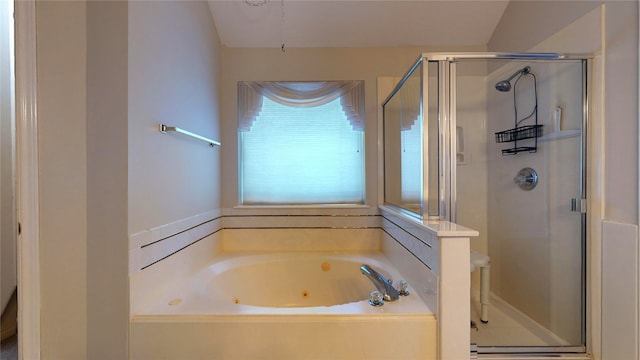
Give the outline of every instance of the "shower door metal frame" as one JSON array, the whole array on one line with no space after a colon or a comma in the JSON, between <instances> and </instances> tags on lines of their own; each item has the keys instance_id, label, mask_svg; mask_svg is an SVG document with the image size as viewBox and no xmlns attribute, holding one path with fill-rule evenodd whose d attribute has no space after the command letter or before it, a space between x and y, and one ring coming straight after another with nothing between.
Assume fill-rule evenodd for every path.
<instances>
[{"instance_id":1,"label":"shower door metal frame","mask_svg":"<svg viewBox=\"0 0 640 360\"><path fill-rule=\"evenodd\" d=\"M587 203L587 154L588 146L587 141L589 117L589 108L588 73L592 56L583 54L533 53L422 53L422 59L426 68L429 62L438 61L438 107L440 151L439 166L439 188L440 218L456 223L456 153L457 139L455 135L456 129L456 63L461 60L478 60L489 61L493 60L536 61L581 61L582 69L582 123L580 171L580 198L583 203ZM587 326L587 216L586 209L581 209L581 255L582 259L581 278L581 345L561 346L478 346L479 353L502 353L518 354L543 353L547 354L560 353L586 353L588 347Z\"/></svg>"}]
</instances>

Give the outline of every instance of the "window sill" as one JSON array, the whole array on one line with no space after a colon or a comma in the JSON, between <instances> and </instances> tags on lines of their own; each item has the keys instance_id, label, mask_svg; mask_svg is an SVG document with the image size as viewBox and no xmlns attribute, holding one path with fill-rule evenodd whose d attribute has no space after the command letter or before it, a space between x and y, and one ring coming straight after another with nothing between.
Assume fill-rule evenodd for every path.
<instances>
[{"instance_id":1,"label":"window sill","mask_svg":"<svg viewBox=\"0 0 640 360\"><path fill-rule=\"evenodd\" d=\"M261 209L265 208L270 209L298 209L302 208L321 209L330 209L335 208L339 209L352 208L359 208L368 209L372 207L368 205L344 204L346 205L334 204L329 204L325 205L317 204L313 204L311 205L237 205L232 208L237 209Z\"/></svg>"},{"instance_id":2,"label":"window sill","mask_svg":"<svg viewBox=\"0 0 640 360\"><path fill-rule=\"evenodd\" d=\"M253 215L257 216L266 215L297 216L335 216L333 215L353 216L378 215L378 208L367 205L338 205L332 204L330 205L238 205L231 208L224 209L224 214L228 216L239 215L249 216Z\"/></svg>"}]
</instances>

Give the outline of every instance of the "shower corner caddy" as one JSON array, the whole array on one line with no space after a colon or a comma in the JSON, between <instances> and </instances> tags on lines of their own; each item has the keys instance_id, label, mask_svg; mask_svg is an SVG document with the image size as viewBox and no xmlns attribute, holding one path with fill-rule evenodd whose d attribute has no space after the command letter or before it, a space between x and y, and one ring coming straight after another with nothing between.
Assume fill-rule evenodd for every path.
<instances>
[{"instance_id":1,"label":"shower corner caddy","mask_svg":"<svg viewBox=\"0 0 640 360\"><path fill-rule=\"evenodd\" d=\"M505 143L514 142L514 146L511 148L503 149L501 154L506 155L516 154L523 151L533 152L537 152L537 138L542 136L542 124L531 125L523 126L495 133L496 143ZM527 139L536 139L534 146L517 146L517 141L518 141Z\"/></svg>"}]
</instances>

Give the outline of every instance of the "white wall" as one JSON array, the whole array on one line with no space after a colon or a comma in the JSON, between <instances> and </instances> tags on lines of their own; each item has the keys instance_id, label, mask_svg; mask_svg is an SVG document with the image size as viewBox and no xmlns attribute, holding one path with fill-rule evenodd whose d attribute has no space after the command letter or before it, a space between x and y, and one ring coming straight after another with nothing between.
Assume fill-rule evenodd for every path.
<instances>
[{"instance_id":1,"label":"white wall","mask_svg":"<svg viewBox=\"0 0 640 360\"><path fill-rule=\"evenodd\" d=\"M220 208L220 154L228 148L232 150L233 143L222 142L222 148L211 148L205 143L177 134L162 134L157 130L160 123L180 127L203 136L220 141L220 108L219 104L220 48L218 36L206 2L158 1L131 1L129 7L129 234L133 234Z\"/></svg>"}]
</instances>

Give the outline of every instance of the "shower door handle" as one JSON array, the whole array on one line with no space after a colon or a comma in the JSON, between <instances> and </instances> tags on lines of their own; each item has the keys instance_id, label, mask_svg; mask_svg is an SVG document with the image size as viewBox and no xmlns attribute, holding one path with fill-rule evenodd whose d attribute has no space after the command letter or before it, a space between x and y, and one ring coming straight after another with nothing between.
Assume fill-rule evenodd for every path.
<instances>
[{"instance_id":1,"label":"shower door handle","mask_svg":"<svg viewBox=\"0 0 640 360\"><path fill-rule=\"evenodd\" d=\"M586 213L587 211L587 203L586 199L582 199L572 198L571 201L571 211L574 212Z\"/></svg>"}]
</instances>

